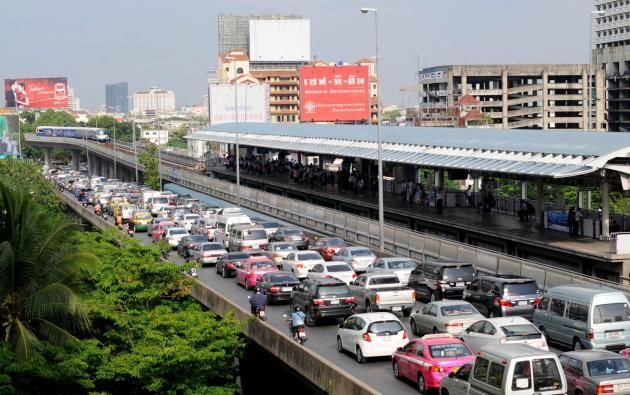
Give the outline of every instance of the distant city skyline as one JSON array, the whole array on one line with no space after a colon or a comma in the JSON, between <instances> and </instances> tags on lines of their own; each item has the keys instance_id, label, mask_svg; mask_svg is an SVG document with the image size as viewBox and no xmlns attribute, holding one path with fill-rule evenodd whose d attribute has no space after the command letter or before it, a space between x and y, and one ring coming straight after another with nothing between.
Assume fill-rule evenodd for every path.
<instances>
[{"instance_id":1,"label":"distant city skyline","mask_svg":"<svg viewBox=\"0 0 630 395\"><path fill-rule=\"evenodd\" d=\"M95 111L105 102L104 85L116 81L128 81L130 94L156 86L176 92L177 107L202 103L206 88L207 70L215 67L218 50L218 15L234 15L290 14L299 15L311 21L311 47L313 57L329 62L351 62L374 55L374 16L359 13L360 7L376 7L379 11L379 43L381 55L381 91L384 104L414 105L413 93L401 94L399 87L416 83L414 74L418 68L448 64L545 63L588 63L589 26L593 0L531 0L527 2L496 0L413 2L408 0L334 1L297 2L288 0L270 0L262 2L217 0L210 2L191 0L183 8L165 0L126 2L121 0L99 3L65 0L52 3L32 0L2 4L5 14L29 17L5 18L5 31L16 32L16 38L2 43L6 61L0 65L0 78L66 76L86 109ZM73 22L56 24L53 34L49 28L51 19ZM164 15L169 15L168 24L163 24ZM97 24L94 15L99 15Z\"/></svg>"}]
</instances>

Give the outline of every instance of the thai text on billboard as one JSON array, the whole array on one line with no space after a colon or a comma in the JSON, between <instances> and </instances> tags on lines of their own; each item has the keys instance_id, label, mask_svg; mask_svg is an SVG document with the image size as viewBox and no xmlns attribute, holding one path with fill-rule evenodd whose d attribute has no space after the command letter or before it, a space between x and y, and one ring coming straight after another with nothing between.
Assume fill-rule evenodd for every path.
<instances>
[{"instance_id":1,"label":"thai text on billboard","mask_svg":"<svg viewBox=\"0 0 630 395\"><path fill-rule=\"evenodd\" d=\"M302 122L349 121L367 121L370 117L369 88L369 71L368 66L350 65L352 66L304 66L300 68L300 116Z\"/></svg>"},{"instance_id":2,"label":"thai text on billboard","mask_svg":"<svg viewBox=\"0 0 630 395\"><path fill-rule=\"evenodd\" d=\"M19 156L19 145L18 141L19 137L18 128L18 118L17 114L7 114L3 115L0 115L0 159Z\"/></svg>"},{"instance_id":3,"label":"thai text on billboard","mask_svg":"<svg viewBox=\"0 0 630 395\"><path fill-rule=\"evenodd\" d=\"M64 109L68 108L67 85L67 78L63 77L57 78L27 78L5 79L4 91L5 93L5 107L30 108L55 108Z\"/></svg>"},{"instance_id":4,"label":"thai text on billboard","mask_svg":"<svg viewBox=\"0 0 630 395\"><path fill-rule=\"evenodd\" d=\"M235 122L237 112L238 114L238 122L267 122L269 113L269 84L249 83L242 84L209 84L209 119L210 125ZM235 102L235 85L237 93L237 99Z\"/></svg>"}]
</instances>

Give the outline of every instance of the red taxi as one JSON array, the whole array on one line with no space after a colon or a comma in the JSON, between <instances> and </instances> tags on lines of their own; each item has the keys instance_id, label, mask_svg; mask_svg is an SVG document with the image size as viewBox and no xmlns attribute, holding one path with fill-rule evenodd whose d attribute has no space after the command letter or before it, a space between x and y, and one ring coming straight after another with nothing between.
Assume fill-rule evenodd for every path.
<instances>
[{"instance_id":1,"label":"red taxi","mask_svg":"<svg viewBox=\"0 0 630 395\"><path fill-rule=\"evenodd\" d=\"M325 238L320 238L313 243L312 249L318 251L325 261L332 261L332 256L338 253L340 249L348 246L343 239L331 237Z\"/></svg>"},{"instance_id":2,"label":"red taxi","mask_svg":"<svg viewBox=\"0 0 630 395\"><path fill-rule=\"evenodd\" d=\"M392 363L394 374L397 378L406 378L417 384L418 390L422 393L431 389L439 389L441 380L451 372L455 372L466 363L473 363L476 358L468 347L459 339L449 334L433 334L414 339L393 354Z\"/></svg>"},{"instance_id":3,"label":"red taxi","mask_svg":"<svg viewBox=\"0 0 630 395\"><path fill-rule=\"evenodd\" d=\"M252 289L265 273L279 271L275 263L265 256L251 256L246 261L238 262L234 265L236 270L236 283L242 285L247 289Z\"/></svg>"}]
</instances>

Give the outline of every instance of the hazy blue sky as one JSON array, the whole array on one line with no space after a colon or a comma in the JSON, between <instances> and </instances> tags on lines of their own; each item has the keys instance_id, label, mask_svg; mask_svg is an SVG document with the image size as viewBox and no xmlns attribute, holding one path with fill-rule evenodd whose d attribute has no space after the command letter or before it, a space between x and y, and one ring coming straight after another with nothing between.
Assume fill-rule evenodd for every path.
<instances>
[{"instance_id":1,"label":"hazy blue sky","mask_svg":"<svg viewBox=\"0 0 630 395\"><path fill-rule=\"evenodd\" d=\"M105 83L129 81L130 92L155 86L176 91L177 106L200 103L205 92L206 69L216 66L217 46L217 16L221 14L252 14L289 13L301 15L311 20L311 53L326 61L344 60L350 62L374 54L373 17L359 13L360 6L378 7L379 11L382 91L385 104L403 104L399 86L413 84L417 63L424 67L445 64L514 63L588 63L589 18L593 0L329 0L55 0L2 0L3 30L2 50L4 55L0 65L0 78L66 76L86 109L95 110L105 101Z\"/></svg>"}]
</instances>

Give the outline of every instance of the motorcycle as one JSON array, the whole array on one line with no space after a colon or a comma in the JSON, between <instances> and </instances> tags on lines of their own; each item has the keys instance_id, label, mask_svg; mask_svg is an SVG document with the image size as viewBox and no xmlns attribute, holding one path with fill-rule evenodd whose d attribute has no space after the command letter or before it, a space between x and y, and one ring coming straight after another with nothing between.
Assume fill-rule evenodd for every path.
<instances>
[{"instance_id":1,"label":"motorcycle","mask_svg":"<svg viewBox=\"0 0 630 395\"><path fill-rule=\"evenodd\" d=\"M103 220L108 221L108 216L107 212L103 211L102 214L102 216Z\"/></svg>"},{"instance_id":2,"label":"motorcycle","mask_svg":"<svg viewBox=\"0 0 630 395\"><path fill-rule=\"evenodd\" d=\"M303 345L307 340L306 330L304 325L301 325L295 328L293 328L292 323L292 319L290 318L285 314L282 316L285 317L286 321L290 322L289 326L290 328L291 334L294 340L300 344Z\"/></svg>"},{"instance_id":3,"label":"motorcycle","mask_svg":"<svg viewBox=\"0 0 630 395\"><path fill-rule=\"evenodd\" d=\"M196 268L190 268L189 271L190 276L194 277L198 277L198 273Z\"/></svg>"},{"instance_id":4,"label":"motorcycle","mask_svg":"<svg viewBox=\"0 0 630 395\"><path fill-rule=\"evenodd\" d=\"M130 226L132 225L128 226L127 231L129 237L133 237L133 236L135 232L134 226Z\"/></svg>"},{"instance_id":5,"label":"motorcycle","mask_svg":"<svg viewBox=\"0 0 630 395\"><path fill-rule=\"evenodd\" d=\"M252 306L252 313L258 318L262 321L266 321L266 317L265 306L256 306L254 311L254 306ZM248 295L248 299L250 299L251 301L251 296Z\"/></svg>"}]
</instances>

